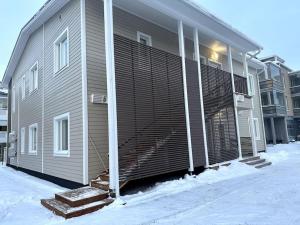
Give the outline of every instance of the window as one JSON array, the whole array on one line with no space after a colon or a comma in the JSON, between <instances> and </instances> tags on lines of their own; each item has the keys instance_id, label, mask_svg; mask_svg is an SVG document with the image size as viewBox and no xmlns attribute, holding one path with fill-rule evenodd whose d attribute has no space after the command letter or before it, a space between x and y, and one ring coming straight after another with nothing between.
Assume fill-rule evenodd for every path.
<instances>
[{"instance_id":1,"label":"window","mask_svg":"<svg viewBox=\"0 0 300 225\"><path fill-rule=\"evenodd\" d=\"M285 106L285 102L284 98L285 100L283 93L279 92L274 92L276 93L275 97L276 95L276 101L275 102L276 104L281 106Z\"/></svg>"},{"instance_id":2,"label":"window","mask_svg":"<svg viewBox=\"0 0 300 225\"><path fill-rule=\"evenodd\" d=\"M54 72L56 73L65 68L69 65L69 42L68 27L56 40L54 43Z\"/></svg>"},{"instance_id":3,"label":"window","mask_svg":"<svg viewBox=\"0 0 300 225\"><path fill-rule=\"evenodd\" d=\"M12 94L11 98L12 104L12 111L15 112L16 101L15 103L16 99L15 86L13 86L12 89Z\"/></svg>"},{"instance_id":4,"label":"window","mask_svg":"<svg viewBox=\"0 0 300 225\"><path fill-rule=\"evenodd\" d=\"M200 63L204 65L206 65L207 64L206 59L204 56L200 56Z\"/></svg>"},{"instance_id":5,"label":"window","mask_svg":"<svg viewBox=\"0 0 300 225\"><path fill-rule=\"evenodd\" d=\"M62 115L54 118L54 155L63 156L69 156L70 152L69 143L69 113L67 113Z\"/></svg>"},{"instance_id":6,"label":"window","mask_svg":"<svg viewBox=\"0 0 300 225\"><path fill-rule=\"evenodd\" d=\"M21 128L20 135L20 143L21 147L20 145L21 150L21 154L24 154L25 152L25 128Z\"/></svg>"},{"instance_id":7,"label":"window","mask_svg":"<svg viewBox=\"0 0 300 225\"><path fill-rule=\"evenodd\" d=\"M279 67L271 63L269 63L269 68L270 78L274 80L281 81L281 72Z\"/></svg>"},{"instance_id":8,"label":"window","mask_svg":"<svg viewBox=\"0 0 300 225\"><path fill-rule=\"evenodd\" d=\"M34 125L29 126L29 154L37 154L37 137L38 139L37 133L38 125L36 124L32 124Z\"/></svg>"},{"instance_id":9,"label":"window","mask_svg":"<svg viewBox=\"0 0 300 225\"><path fill-rule=\"evenodd\" d=\"M255 134L255 138L256 140L260 140L260 134L259 125L258 118L253 118L254 130Z\"/></svg>"},{"instance_id":10,"label":"window","mask_svg":"<svg viewBox=\"0 0 300 225\"><path fill-rule=\"evenodd\" d=\"M37 89L38 87L38 62L37 62L31 67L30 71L29 84L29 93L30 93Z\"/></svg>"},{"instance_id":11,"label":"window","mask_svg":"<svg viewBox=\"0 0 300 225\"><path fill-rule=\"evenodd\" d=\"M254 86L255 88L254 83L254 78L252 74L248 74L248 79L249 85L248 83L249 90L248 92L249 96L253 96L255 93L255 91Z\"/></svg>"},{"instance_id":12,"label":"window","mask_svg":"<svg viewBox=\"0 0 300 225\"><path fill-rule=\"evenodd\" d=\"M269 105L268 94L267 92L262 92L261 95L262 105L265 106Z\"/></svg>"},{"instance_id":13,"label":"window","mask_svg":"<svg viewBox=\"0 0 300 225\"><path fill-rule=\"evenodd\" d=\"M24 74L22 77L22 101L25 97L26 93L26 77Z\"/></svg>"},{"instance_id":14,"label":"window","mask_svg":"<svg viewBox=\"0 0 300 225\"><path fill-rule=\"evenodd\" d=\"M137 41L142 44L150 46L152 46L152 40L151 36L138 31L137 34Z\"/></svg>"},{"instance_id":15,"label":"window","mask_svg":"<svg viewBox=\"0 0 300 225\"><path fill-rule=\"evenodd\" d=\"M208 61L208 65L214 68L221 69L222 69L222 64L218 62L214 61L210 59Z\"/></svg>"}]
</instances>

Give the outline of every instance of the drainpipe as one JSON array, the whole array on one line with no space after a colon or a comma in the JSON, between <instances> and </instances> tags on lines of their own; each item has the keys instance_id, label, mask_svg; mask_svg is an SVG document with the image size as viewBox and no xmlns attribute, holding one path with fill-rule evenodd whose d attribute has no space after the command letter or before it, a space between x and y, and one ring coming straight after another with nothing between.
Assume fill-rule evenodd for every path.
<instances>
[{"instance_id":1,"label":"drainpipe","mask_svg":"<svg viewBox=\"0 0 300 225\"><path fill-rule=\"evenodd\" d=\"M192 173L193 173L194 169L193 156L192 148L191 135L190 123L189 110L188 95L187 88L186 73L185 54L184 36L183 29L183 23L181 19L179 22L178 20L178 30L179 46L179 50L182 61L183 84L184 92L185 115L186 120L187 138L188 144L189 162L190 166L189 167L189 172Z\"/></svg>"},{"instance_id":2,"label":"drainpipe","mask_svg":"<svg viewBox=\"0 0 300 225\"><path fill-rule=\"evenodd\" d=\"M111 191L115 196L112 196L117 198L120 196L119 187L119 171L118 148L118 140L117 117L116 92L115 75L115 68L114 47L113 24L113 5L112 0L104 0L104 17L105 39L105 47L106 65L107 87L108 111L108 118L109 150L109 187Z\"/></svg>"},{"instance_id":3,"label":"drainpipe","mask_svg":"<svg viewBox=\"0 0 300 225\"><path fill-rule=\"evenodd\" d=\"M239 128L238 115L237 108L237 104L235 90L234 76L233 71L232 54L232 50L230 45L227 45L228 62L229 68L231 74L232 88L233 93L234 107L235 118L237 138L238 143L239 159L242 159L241 142Z\"/></svg>"}]
</instances>

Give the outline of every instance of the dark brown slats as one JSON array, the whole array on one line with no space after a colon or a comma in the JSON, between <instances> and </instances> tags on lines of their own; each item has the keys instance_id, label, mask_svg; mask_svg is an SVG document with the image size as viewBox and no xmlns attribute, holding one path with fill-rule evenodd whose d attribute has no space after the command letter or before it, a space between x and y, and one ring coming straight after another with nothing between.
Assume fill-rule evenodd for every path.
<instances>
[{"instance_id":1,"label":"dark brown slats","mask_svg":"<svg viewBox=\"0 0 300 225\"><path fill-rule=\"evenodd\" d=\"M235 91L236 93L245 94L243 95L248 95L247 79L248 78L244 77L234 74Z\"/></svg>"},{"instance_id":2,"label":"dark brown slats","mask_svg":"<svg viewBox=\"0 0 300 225\"><path fill-rule=\"evenodd\" d=\"M210 165L236 159L238 156L238 144L236 131L233 96L231 77L231 73L205 65L201 65L201 70L203 90L203 97L206 127L207 134L208 150L209 161Z\"/></svg>"},{"instance_id":3,"label":"dark brown slats","mask_svg":"<svg viewBox=\"0 0 300 225\"><path fill-rule=\"evenodd\" d=\"M115 34L115 52L116 74L117 103L119 142L119 167L121 180L131 180L187 169L189 165L188 158L187 137L185 119L181 57L147 46L138 43Z\"/></svg>"}]
</instances>

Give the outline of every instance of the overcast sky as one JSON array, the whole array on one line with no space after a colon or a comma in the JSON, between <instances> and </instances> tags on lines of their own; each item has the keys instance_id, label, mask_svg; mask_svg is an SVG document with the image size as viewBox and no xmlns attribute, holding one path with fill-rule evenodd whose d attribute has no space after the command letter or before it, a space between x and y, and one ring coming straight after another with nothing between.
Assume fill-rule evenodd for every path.
<instances>
[{"instance_id":1,"label":"overcast sky","mask_svg":"<svg viewBox=\"0 0 300 225\"><path fill-rule=\"evenodd\" d=\"M300 50L300 28L299 24L300 18L300 0L287 0L286 2L275 0L194 0L231 25L244 33L259 44L263 46L264 50L261 56L276 54L286 60L287 65L294 69L300 69L300 55L297 50ZM1 29L0 54L0 78L2 78L20 30L23 26L45 2L45 0L1 0L0 9L0 25Z\"/></svg>"}]
</instances>

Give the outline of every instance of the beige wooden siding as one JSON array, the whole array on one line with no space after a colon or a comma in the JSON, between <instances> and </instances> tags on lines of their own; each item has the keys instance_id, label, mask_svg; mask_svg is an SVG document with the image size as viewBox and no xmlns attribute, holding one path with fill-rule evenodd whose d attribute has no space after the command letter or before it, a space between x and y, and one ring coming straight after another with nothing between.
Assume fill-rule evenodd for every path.
<instances>
[{"instance_id":1,"label":"beige wooden siding","mask_svg":"<svg viewBox=\"0 0 300 225\"><path fill-rule=\"evenodd\" d=\"M12 83L15 84L17 92L16 97L16 112L12 114L12 131L16 131L19 137L20 129L24 126L26 131L25 148L25 154L20 154L20 141L18 141L18 159L11 163L27 169L42 172L42 120L43 95L44 97L44 138L43 165L44 173L50 175L70 180L76 182L82 183L83 179L82 122L82 91L81 68L81 52L80 48L81 44L80 7L80 0L74 0L69 3L53 17L44 24L44 38L45 51L43 52L43 26L31 35L12 79ZM70 157L53 157L53 117L70 112ZM69 67L54 77L54 40L68 27L69 31ZM28 75L26 81L27 81L26 96L24 100L21 99L21 83L23 74L29 74L29 68L38 60L39 76L38 89L29 95L28 86ZM28 155L28 146L29 126L34 123L38 123L38 150L37 155ZM45 68L43 68L43 54L45 57Z\"/></svg>"}]
</instances>

